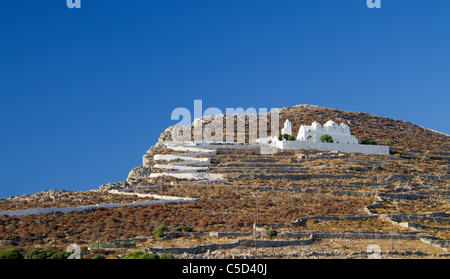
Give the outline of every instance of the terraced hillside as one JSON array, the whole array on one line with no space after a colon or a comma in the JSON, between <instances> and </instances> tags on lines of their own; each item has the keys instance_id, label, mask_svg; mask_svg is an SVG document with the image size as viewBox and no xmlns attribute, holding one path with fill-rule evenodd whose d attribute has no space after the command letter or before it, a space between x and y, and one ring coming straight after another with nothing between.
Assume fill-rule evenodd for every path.
<instances>
[{"instance_id":1,"label":"terraced hillside","mask_svg":"<svg viewBox=\"0 0 450 279\"><path fill-rule=\"evenodd\" d=\"M63 249L71 243L79 243L88 259L93 253L86 248L98 241L112 246L118 241L134 241L137 248L156 253L171 253L181 258L366 258L372 254L368 249L373 244L380 249L382 258L450 258L449 249L450 237L449 136L428 130L409 123L365 114L347 112L311 106L297 106L281 109L281 119L288 116L296 130L299 126L300 116L304 125L320 119L346 120L357 138L375 137L379 143L391 145L391 155L369 155L311 150L286 150L265 154L263 146L250 143L242 144L178 144L167 142L167 131L163 133L158 144L149 149L143 157L143 164L130 172L126 181L103 185L97 190L76 195L72 193L51 193L56 197L71 198L63 204L73 205L75 197L83 197L83 205L93 201L103 200L127 203L127 205L74 212L18 216L0 215L0 248L19 247L25 251L39 247ZM31 203L23 196L2 201L5 209L25 208L33 206L58 205L58 198ZM157 237L152 233L161 223L169 227L164 237ZM128 251L122 248L102 250L111 257L123 255ZM152 204L128 206L129 202L148 201ZM363 123L374 123L363 131ZM406 140L415 137L422 139L414 142Z\"/></svg>"}]
</instances>

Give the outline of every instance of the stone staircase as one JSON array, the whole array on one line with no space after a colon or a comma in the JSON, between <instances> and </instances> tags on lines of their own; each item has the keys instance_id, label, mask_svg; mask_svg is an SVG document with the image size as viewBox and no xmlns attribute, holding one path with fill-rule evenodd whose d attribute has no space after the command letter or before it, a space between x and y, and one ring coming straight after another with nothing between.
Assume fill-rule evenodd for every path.
<instances>
[{"instance_id":1,"label":"stone staircase","mask_svg":"<svg viewBox=\"0 0 450 279\"><path fill-rule=\"evenodd\" d=\"M161 172L154 172L150 174L149 178L154 178L168 176L174 177L178 179L195 180L199 180L205 182L228 182L221 173L209 173L209 167L211 163L210 158L200 157L201 156L218 154L216 150L209 149L192 146L187 146L182 144L172 143L162 143L161 145L174 151L191 152L189 153L161 154L155 154L153 157L153 161L166 161L166 164L157 163L153 165L153 169L161 170Z\"/></svg>"}]
</instances>

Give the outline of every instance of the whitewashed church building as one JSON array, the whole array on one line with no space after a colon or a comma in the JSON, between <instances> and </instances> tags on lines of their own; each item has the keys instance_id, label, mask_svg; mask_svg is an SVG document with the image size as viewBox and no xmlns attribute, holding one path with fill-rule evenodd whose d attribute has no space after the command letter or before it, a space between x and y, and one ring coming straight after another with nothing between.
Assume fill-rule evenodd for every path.
<instances>
[{"instance_id":1,"label":"whitewashed church building","mask_svg":"<svg viewBox=\"0 0 450 279\"><path fill-rule=\"evenodd\" d=\"M348 144L358 144L358 140L355 136L351 135L349 126L343 123L339 125L335 122L330 120L331 121L326 122L324 126L317 122L313 122L311 126L301 126L297 136L297 140L301 141L316 142L321 142L320 138L323 135L329 135L333 138L333 143Z\"/></svg>"},{"instance_id":2,"label":"whitewashed church building","mask_svg":"<svg viewBox=\"0 0 450 279\"><path fill-rule=\"evenodd\" d=\"M351 134L349 126L343 123L339 125L335 122L330 120L323 125L317 122L313 122L310 126L301 126L298 132L297 137L293 140L280 139L276 136L257 139L257 143L271 145L280 149L313 149L327 151L356 152L366 154L389 155L389 146L359 144L357 138ZM290 120L286 120L280 134L292 135L292 128ZM322 135L328 135L332 137L333 143L323 142L321 140Z\"/></svg>"}]
</instances>

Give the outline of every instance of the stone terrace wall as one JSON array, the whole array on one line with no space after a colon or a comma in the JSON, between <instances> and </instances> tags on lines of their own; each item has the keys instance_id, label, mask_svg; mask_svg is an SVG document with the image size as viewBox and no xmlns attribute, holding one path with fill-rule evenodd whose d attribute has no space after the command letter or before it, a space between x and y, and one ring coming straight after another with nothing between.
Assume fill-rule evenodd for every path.
<instances>
[{"instance_id":1,"label":"stone terrace wall","mask_svg":"<svg viewBox=\"0 0 450 279\"><path fill-rule=\"evenodd\" d=\"M389 146L373 145L368 145L354 144L356 145L349 144L327 143L295 141L277 141L276 146L281 149L314 149L326 151L354 152L368 154L389 155Z\"/></svg>"},{"instance_id":2,"label":"stone terrace wall","mask_svg":"<svg viewBox=\"0 0 450 279\"><path fill-rule=\"evenodd\" d=\"M210 251L218 250L231 249L235 248L239 246L246 247L250 247L255 245L255 243L257 247L278 247L298 245L308 245L312 244L314 240L310 234L308 239L296 240L251 240L247 239L243 240L238 240L237 242L222 244L214 244L198 246L194 247L182 248L149 248L149 252L156 253L168 253L177 254L190 253L195 254L204 253Z\"/></svg>"}]
</instances>

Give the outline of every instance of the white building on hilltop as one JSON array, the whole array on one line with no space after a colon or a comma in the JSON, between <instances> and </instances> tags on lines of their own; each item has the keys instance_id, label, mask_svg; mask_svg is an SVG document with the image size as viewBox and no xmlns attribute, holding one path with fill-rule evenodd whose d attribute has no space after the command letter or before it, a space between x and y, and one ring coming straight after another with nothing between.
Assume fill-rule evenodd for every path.
<instances>
[{"instance_id":1,"label":"white building on hilltop","mask_svg":"<svg viewBox=\"0 0 450 279\"><path fill-rule=\"evenodd\" d=\"M335 122L330 120L322 127L320 123L314 122L309 126L301 126L295 140L288 140L284 138L280 140L277 136L266 137L257 139L257 143L272 146L284 150L313 149L317 150L345 152L382 155L389 155L389 146L359 144L357 139L355 136L351 135L349 126L343 123L339 125ZM292 127L290 121L287 119L281 132L283 134L292 135ZM322 142L320 138L324 135L328 135L332 137L333 141L332 143L326 142ZM275 152L271 151L271 155Z\"/></svg>"},{"instance_id":2,"label":"white building on hilltop","mask_svg":"<svg viewBox=\"0 0 450 279\"><path fill-rule=\"evenodd\" d=\"M316 142L321 142L320 137L325 134L331 136L333 140L333 143L340 144L358 144L358 140L355 136L351 135L349 126L343 123L339 125L335 122L330 120L322 127L320 123L314 121L311 126L301 126L297 136L297 140L301 141Z\"/></svg>"}]
</instances>

